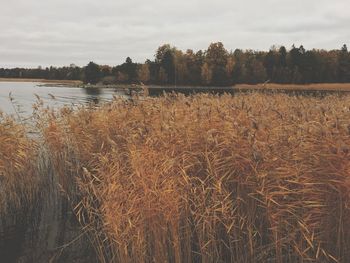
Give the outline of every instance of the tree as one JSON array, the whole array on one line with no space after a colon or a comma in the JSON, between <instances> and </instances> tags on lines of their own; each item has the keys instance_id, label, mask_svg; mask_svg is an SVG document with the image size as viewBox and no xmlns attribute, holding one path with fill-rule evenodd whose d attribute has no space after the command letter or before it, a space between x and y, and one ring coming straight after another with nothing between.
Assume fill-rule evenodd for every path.
<instances>
[{"instance_id":1,"label":"tree","mask_svg":"<svg viewBox=\"0 0 350 263\"><path fill-rule=\"evenodd\" d=\"M166 50L160 64L161 66L165 71L167 75L167 82L170 84L174 84L175 82L175 59L174 50L172 50L168 49L170 50Z\"/></svg>"},{"instance_id":2,"label":"tree","mask_svg":"<svg viewBox=\"0 0 350 263\"><path fill-rule=\"evenodd\" d=\"M98 82L111 83L118 81L124 83L130 83L138 81L155 84L202 85L229 85L241 83L256 83L268 80L278 83L291 83L350 82L350 54L347 46L343 45L341 49L328 51L315 49L307 50L300 44L299 48L293 45L289 51L283 46L278 47L272 46L268 52L237 49L229 53L221 42L211 43L206 51L194 51L189 49L184 52L167 44L161 46L157 49L154 60L148 60L143 64L134 63L128 56L123 64L112 67L105 65L98 65L93 62L82 68L73 64L64 67L32 68L24 68L0 69L0 77L11 78L29 78L52 79L82 80L86 83L94 84Z\"/></svg>"},{"instance_id":3,"label":"tree","mask_svg":"<svg viewBox=\"0 0 350 263\"><path fill-rule=\"evenodd\" d=\"M131 58L129 57L126 58L126 63L128 64L132 64L133 63Z\"/></svg>"},{"instance_id":4,"label":"tree","mask_svg":"<svg viewBox=\"0 0 350 263\"><path fill-rule=\"evenodd\" d=\"M161 84L166 84L168 81L168 77L166 72L164 68L162 67L160 67L158 75L158 79Z\"/></svg>"},{"instance_id":5,"label":"tree","mask_svg":"<svg viewBox=\"0 0 350 263\"><path fill-rule=\"evenodd\" d=\"M212 71L209 66L208 63L204 63L201 69L201 79L203 84L207 85L211 84L212 80Z\"/></svg>"},{"instance_id":6,"label":"tree","mask_svg":"<svg viewBox=\"0 0 350 263\"><path fill-rule=\"evenodd\" d=\"M206 53L206 61L208 65L212 72L212 79L211 81L213 85L226 85L227 83L226 65L227 63L228 53L221 42L216 42L218 43L211 43Z\"/></svg>"},{"instance_id":7,"label":"tree","mask_svg":"<svg viewBox=\"0 0 350 263\"><path fill-rule=\"evenodd\" d=\"M135 80L136 80L137 76L137 64L133 63L131 58L129 57L127 57L125 63L123 63L120 67L120 71L127 75L128 77L128 81L131 82Z\"/></svg>"},{"instance_id":8,"label":"tree","mask_svg":"<svg viewBox=\"0 0 350 263\"><path fill-rule=\"evenodd\" d=\"M292 83L300 84L302 81L302 74L300 72L298 67L296 66L293 71L292 76Z\"/></svg>"},{"instance_id":9,"label":"tree","mask_svg":"<svg viewBox=\"0 0 350 263\"><path fill-rule=\"evenodd\" d=\"M162 59L163 61L164 56L167 51L171 51L172 48L171 47L169 44L165 44L161 46L157 49L155 57L155 62L157 63L161 63Z\"/></svg>"},{"instance_id":10,"label":"tree","mask_svg":"<svg viewBox=\"0 0 350 263\"><path fill-rule=\"evenodd\" d=\"M350 55L348 51L347 46L344 44L341 49L339 53L338 59L339 63L338 73L340 82L350 82Z\"/></svg>"},{"instance_id":11,"label":"tree","mask_svg":"<svg viewBox=\"0 0 350 263\"><path fill-rule=\"evenodd\" d=\"M341 82L337 79L339 79L338 74L339 74L338 69L339 66L338 55L337 51L334 50L329 52L325 51L321 51L320 57L321 55L321 58L322 56L324 69L322 73L322 78L323 76L322 82Z\"/></svg>"},{"instance_id":12,"label":"tree","mask_svg":"<svg viewBox=\"0 0 350 263\"><path fill-rule=\"evenodd\" d=\"M225 66L226 73L228 78L231 78L232 74L235 64L234 58L231 56L227 59L226 68Z\"/></svg>"},{"instance_id":13,"label":"tree","mask_svg":"<svg viewBox=\"0 0 350 263\"><path fill-rule=\"evenodd\" d=\"M276 66L276 62L275 59L276 57L275 50L271 49L270 50L265 57L264 62L264 66L266 69L267 75L270 80L273 80L273 76L274 70Z\"/></svg>"},{"instance_id":14,"label":"tree","mask_svg":"<svg viewBox=\"0 0 350 263\"><path fill-rule=\"evenodd\" d=\"M118 82L121 83L127 83L129 80L129 76L128 74L124 72L118 71L116 77Z\"/></svg>"},{"instance_id":15,"label":"tree","mask_svg":"<svg viewBox=\"0 0 350 263\"><path fill-rule=\"evenodd\" d=\"M225 66L227 62L228 53L224 46L221 42L216 42L218 43L211 43L206 53L206 61L210 64L208 65L219 66Z\"/></svg>"},{"instance_id":16,"label":"tree","mask_svg":"<svg viewBox=\"0 0 350 263\"><path fill-rule=\"evenodd\" d=\"M285 47L283 46L282 45L279 49L279 66L284 67L288 66L287 65L287 51Z\"/></svg>"},{"instance_id":17,"label":"tree","mask_svg":"<svg viewBox=\"0 0 350 263\"><path fill-rule=\"evenodd\" d=\"M159 66L163 68L167 76L167 80L165 84L173 84L175 83L176 73L176 67L175 69L176 60L175 62L176 56L176 52L178 52L178 50L174 47L172 47L168 44L164 44L157 49L155 57L155 62L160 65Z\"/></svg>"},{"instance_id":18,"label":"tree","mask_svg":"<svg viewBox=\"0 0 350 263\"><path fill-rule=\"evenodd\" d=\"M305 82L306 70L307 67L306 62L306 51L302 45L298 48L296 48L293 44L292 48L289 53L289 60L288 67L292 70L293 74L292 81L294 83L303 83Z\"/></svg>"},{"instance_id":19,"label":"tree","mask_svg":"<svg viewBox=\"0 0 350 263\"><path fill-rule=\"evenodd\" d=\"M111 68L108 66L100 66L101 76L102 77L110 76L111 74Z\"/></svg>"},{"instance_id":20,"label":"tree","mask_svg":"<svg viewBox=\"0 0 350 263\"><path fill-rule=\"evenodd\" d=\"M150 79L150 73L149 66L148 64L144 64L140 66L137 72L138 80L143 83L148 83Z\"/></svg>"},{"instance_id":21,"label":"tree","mask_svg":"<svg viewBox=\"0 0 350 263\"><path fill-rule=\"evenodd\" d=\"M251 68L252 82L255 83L262 83L266 81L267 79L267 74L263 64L262 61L256 60L258 59L253 59L253 60L251 63Z\"/></svg>"},{"instance_id":22,"label":"tree","mask_svg":"<svg viewBox=\"0 0 350 263\"><path fill-rule=\"evenodd\" d=\"M85 67L84 72L84 82L87 83L96 84L100 79L100 69L98 65L93 62L91 62Z\"/></svg>"}]
</instances>

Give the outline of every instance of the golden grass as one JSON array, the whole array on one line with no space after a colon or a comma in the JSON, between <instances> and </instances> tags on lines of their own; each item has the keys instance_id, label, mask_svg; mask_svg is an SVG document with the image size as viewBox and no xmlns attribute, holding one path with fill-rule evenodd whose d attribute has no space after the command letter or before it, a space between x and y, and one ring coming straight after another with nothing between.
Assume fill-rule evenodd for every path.
<instances>
[{"instance_id":1,"label":"golden grass","mask_svg":"<svg viewBox=\"0 0 350 263\"><path fill-rule=\"evenodd\" d=\"M254 85L246 84L240 84L233 86L236 88L242 90L277 90L298 91L349 91L350 93L350 83L329 83L307 84L283 84L270 83L266 84L258 84Z\"/></svg>"},{"instance_id":2,"label":"golden grass","mask_svg":"<svg viewBox=\"0 0 350 263\"><path fill-rule=\"evenodd\" d=\"M36 165L37 145L34 140L27 138L27 133L24 126L16 123L13 119L0 113L0 215L4 216L7 213L15 213L23 208L27 209L32 202L38 190L38 180L37 173L35 169Z\"/></svg>"},{"instance_id":3,"label":"golden grass","mask_svg":"<svg viewBox=\"0 0 350 263\"><path fill-rule=\"evenodd\" d=\"M101 262L350 262L350 96L318 98L292 97L285 95L248 94L244 95L218 97L207 95L188 97L171 95L163 98L125 101L118 100L97 109L84 107L77 111L65 108L58 114L50 113L45 116L44 137L49 149L51 160L64 188L77 203L75 210L83 226L91 231Z\"/></svg>"}]
</instances>

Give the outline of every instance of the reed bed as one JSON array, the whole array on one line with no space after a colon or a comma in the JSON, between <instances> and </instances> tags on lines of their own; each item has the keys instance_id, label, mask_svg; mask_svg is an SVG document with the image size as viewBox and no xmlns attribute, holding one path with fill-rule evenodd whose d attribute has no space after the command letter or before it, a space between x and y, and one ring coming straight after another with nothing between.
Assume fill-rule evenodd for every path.
<instances>
[{"instance_id":1,"label":"reed bed","mask_svg":"<svg viewBox=\"0 0 350 263\"><path fill-rule=\"evenodd\" d=\"M72 210L69 206L65 195L61 192L59 183L52 170L53 166L50 162L49 154L38 131L41 127L35 127L28 121L18 120L0 113L0 261L5 263L18 262L95 262L94 251L72 214ZM34 116L38 118L44 118L44 116L38 116L39 111L34 110ZM42 103L39 99L35 109L42 108Z\"/></svg>"},{"instance_id":2,"label":"reed bed","mask_svg":"<svg viewBox=\"0 0 350 263\"><path fill-rule=\"evenodd\" d=\"M2 219L6 219L6 214L19 214L23 208L27 210L32 203L38 191L39 183L38 175L36 171L37 151L37 143L32 139L27 136L27 132L24 125L18 123L12 118L1 113L0 114L0 214Z\"/></svg>"},{"instance_id":3,"label":"reed bed","mask_svg":"<svg viewBox=\"0 0 350 263\"><path fill-rule=\"evenodd\" d=\"M161 98L133 99L126 101L118 100L97 108L83 107L78 110L62 109L59 113L47 112L40 121L51 162L63 188L75 205L75 211L82 225L89 232L101 262L350 262L350 96L328 96L324 98L294 97L281 94L269 95L252 93L233 96L198 95L189 97L170 95Z\"/></svg>"},{"instance_id":4,"label":"reed bed","mask_svg":"<svg viewBox=\"0 0 350 263\"><path fill-rule=\"evenodd\" d=\"M271 83L267 83L265 84L238 84L234 86L236 89L241 90L268 90L275 91L273 90L279 91L277 90L288 91L304 91L308 92L313 91L318 91L322 92L322 91L345 92L350 92L350 84L348 83L325 83L303 84L283 84Z\"/></svg>"}]
</instances>

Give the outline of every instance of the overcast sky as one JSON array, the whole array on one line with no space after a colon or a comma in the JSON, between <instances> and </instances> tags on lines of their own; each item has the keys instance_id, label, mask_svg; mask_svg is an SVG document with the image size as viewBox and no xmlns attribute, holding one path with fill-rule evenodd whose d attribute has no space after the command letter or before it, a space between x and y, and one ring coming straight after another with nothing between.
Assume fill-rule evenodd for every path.
<instances>
[{"instance_id":1,"label":"overcast sky","mask_svg":"<svg viewBox=\"0 0 350 263\"><path fill-rule=\"evenodd\" d=\"M153 59L156 48L164 43L169 43L181 49L206 49L211 42L222 41L229 51L237 48L267 50L274 44L290 47L293 43L297 45L303 44L307 49L313 48L336 49L345 43L350 45L350 0L247 0L243 1L229 0L73 0L0 0L0 67L14 67L19 66L32 67L53 65L58 66L74 63L81 66L91 61L101 64L115 65L123 62L128 55L136 62L143 62L148 58Z\"/></svg>"}]
</instances>

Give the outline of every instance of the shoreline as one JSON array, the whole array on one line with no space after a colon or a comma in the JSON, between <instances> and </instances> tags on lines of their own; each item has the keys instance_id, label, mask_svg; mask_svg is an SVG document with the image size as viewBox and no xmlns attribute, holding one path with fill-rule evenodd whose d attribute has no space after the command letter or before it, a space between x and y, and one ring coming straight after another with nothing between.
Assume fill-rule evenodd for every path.
<instances>
[{"instance_id":1,"label":"shoreline","mask_svg":"<svg viewBox=\"0 0 350 263\"><path fill-rule=\"evenodd\" d=\"M165 85L153 84L145 85L143 86L149 89L170 90L215 90L213 89L221 90L219 89L225 90L232 89L238 91L329 91L350 92L350 83L321 83L299 84L287 84L269 83L267 84L259 83L257 84L240 84L225 86L202 86L180 85L176 86L172 85ZM142 88L142 85L132 84L95 84L91 85L87 84L80 84L79 87L86 88L106 88L129 89L138 89Z\"/></svg>"},{"instance_id":2,"label":"shoreline","mask_svg":"<svg viewBox=\"0 0 350 263\"><path fill-rule=\"evenodd\" d=\"M36 83L55 84L68 84L81 85L82 83L82 81L78 80L57 80L39 79L21 78L0 78L0 82L32 82Z\"/></svg>"},{"instance_id":3,"label":"shoreline","mask_svg":"<svg viewBox=\"0 0 350 263\"><path fill-rule=\"evenodd\" d=\"M350 92L350 83L320 83L298 84L282 84L272 83L268 83L266 84L238 84L233 86L233 88L237 90L247 91L251 90L254 91L284 91L282 90L289 91L333 91L346 92Z\"/></svg>"},{"instance_id":4,"label":"shoreline","mask_svg":"<svg viewBox=\"0 0 350 263\"><path fill-rule=\"evenodd\" d=\"M215 87L211 86L200 86L182 85L178 86L170 85L162 85L156 84L146 85L144 86L150 89L161 90L177 90L175 89L184 90L201 90L222 89L226 90L230 88L237 91L329 91L350 92L350 83L321 83L299 84L289 84L267 83L265 84L261 83L258 84L238 84L230 86ZM78 87L87 89L92 88L92 89L96 88L125 89L142 89L142 85L132 84L85 84L79 80L55 80L41 79L19 78L0 78L0 82L24 82L41 83L43 84L38 86L51 86L53 85Z\"/></svg>"}]
</instances>

